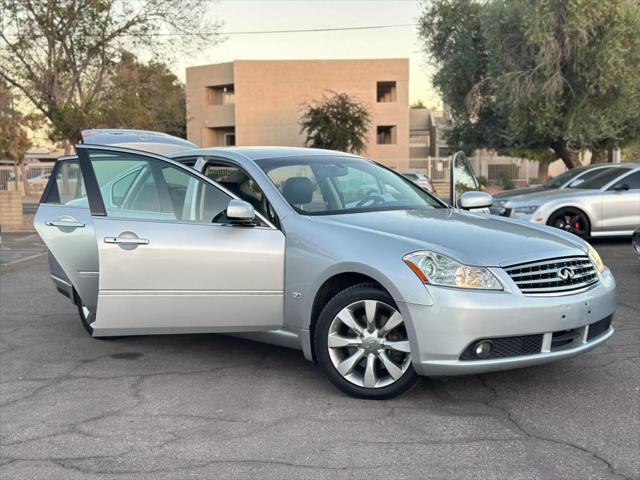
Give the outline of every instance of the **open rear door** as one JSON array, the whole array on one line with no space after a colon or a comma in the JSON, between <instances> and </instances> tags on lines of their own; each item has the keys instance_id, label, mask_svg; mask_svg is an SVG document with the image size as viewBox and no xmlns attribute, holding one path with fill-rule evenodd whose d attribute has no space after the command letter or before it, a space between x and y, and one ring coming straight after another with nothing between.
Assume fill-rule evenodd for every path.
<instances>
[{"instance_id":1,"label":"open rear door","mask_svg":"<svg viewBox=\"0 0 640 480\"><path fill-rule=\"evenodd\" d=\"M90 308L96 307L98 290L98 253L91 214L77 157L66 157L58 160L53 170L34 219L35 228L49 250L51 277L60 291L69 296L73 295L73 289L79 295L84 305Z\"/></svg>"}]
</instances>

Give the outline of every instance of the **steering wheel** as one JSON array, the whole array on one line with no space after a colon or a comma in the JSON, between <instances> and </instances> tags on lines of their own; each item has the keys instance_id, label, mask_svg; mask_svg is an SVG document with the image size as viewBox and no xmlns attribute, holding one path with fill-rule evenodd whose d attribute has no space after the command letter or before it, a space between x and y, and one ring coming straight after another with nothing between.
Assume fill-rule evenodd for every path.
<instances>
[{"instance_id":1,"label":"steering wheel","mask_svg":"<svg viewBox=\"0 0 640 480\"><path fill-rule=\"evenodd\" d=\"M378 205L384 203L384 199L379 195L376 189L371 189L366 193L365 197L356 204L356 208L364 206L370 202L372 202L372 205Z\"/></svg>"}]
</instances>

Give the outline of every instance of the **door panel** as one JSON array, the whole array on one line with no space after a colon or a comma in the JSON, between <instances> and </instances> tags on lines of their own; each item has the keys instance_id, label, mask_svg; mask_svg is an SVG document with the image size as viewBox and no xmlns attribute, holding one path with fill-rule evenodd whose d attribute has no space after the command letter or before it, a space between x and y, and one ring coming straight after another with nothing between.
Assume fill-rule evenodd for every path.
<instances>
[{"instance_id":1,"label":"door panel","mask_svg":"<svg viewBox=\"0 0 640 480\"><path fill-rule=\"evenodd\" d=\"M607 191L602 193L602 216L599 231L605 232L620 231L633 231L640 223L640 190L630 191Z\"/></svg>"},{"instance_id":2,"label":"door panel","mask_svg":"<svg viewBox=\"0 0 640 480\"><path fill-rule=\"evenodd\" d=\"M616 183L605 191L602 196L602 208L601 231L605 232L622 231L626 231L630 232L636 229L640 223L640 170L620 178ZM622 185L627 189L618 189Z\"/></svg>"},{"instance_id":3,"label":"door panel","mask_svg":"<svg viewBox=\"0 0 640 480\"><path fill-rule=\"evenodd\" d=\"M226 223L225 209L230 197L202 174L158 156L143 155L119 149L85 149L81 157L95 177L96 187L88 187L91 203L104 205L104 215L94 215L93 219L100 264L99 291L94 336L162 333L229 332L270 330L281 327L283 319L284 261L285 239L283 233L260 222L255 226L234 226ZM114 186L134 170L138 172L134 181L128 181L118 191L114 202Z\"/></svg>"},{"instance_id":4,"label":"door panel","mask_svg":"<svg viewBox=\"0 0 640 480\"><path fill-rule=\"evenodd\" d=\"M88 208L63 206L50 204L40 204L34 220L36 230L45 243L50 253L64 273L69 282L74 286L86 306L94 307L97 303L98 281L98 254L92 218ZM52 269L51 274L58 277L59 273ZM50 263L55 266L54 262Z\"/></svg>"},{"instance_id":5,"label":"door panel","mask_svg":"<svg viewBox=\"0 0 640 480\"><path fill-rule=\"evenodd\" d=\"M77 157L71 157L57 161L35 217L34 224L38 233L49 250L50 260L50 273L56 285L71 295L71 285L77 291L83 303L89 307L95 307L97 303L98 289L98 253L92 219Z\"/></svg>"},{"instance_id":6,"label":"door panel","mask_svg":"<svg viewBox=\"0 0 640 480\"><path fill-rule=\"evenodd\" d=\"M97 335L124 334L254 331L275 329L282 326L284 278L284 237L280 231L266 228L251 228L220 225L204 225L95 218L95 226L101 265L99 298L95 328ZM149 241L141 244L108 243L103 239L110 237L130 237Z\"/></svg>"}]
</instances>

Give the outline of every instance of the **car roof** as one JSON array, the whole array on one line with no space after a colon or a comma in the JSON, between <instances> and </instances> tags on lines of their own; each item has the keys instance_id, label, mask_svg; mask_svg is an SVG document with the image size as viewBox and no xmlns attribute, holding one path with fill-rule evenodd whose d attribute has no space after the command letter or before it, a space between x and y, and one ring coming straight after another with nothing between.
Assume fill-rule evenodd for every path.
<instances>
[{"instance_id":1,"label":"car roof","mask_svg":"<svg viewBox=\"0 0 640 480\"><path fill-rule=\"evenodd\" d=\"M91 129L81 131L82 141L85 145L112 146L134 149L146 152L164 154L189 150L196 148L198 146L184 139L160 132L128 129Z\"/></svg>"},{"instance_id":2,"label":"car roof","mask_svg":"<svg viewBox=\"0 0 640 480\"><path fill-rule=\"evenodd\" d=\"M296 147L264 146L248 146L244 147L222 147L204 148L172 153L168 156L172 158L180 156L225 156L225 154L233 154L240 155L252 161L266 159L303 156L307 158L311 158L316 157L318 160L329 155L333 157L339 156L347 158L362 158L358 156L343 152L323 149Z\"/></svg>"}]
</instances>

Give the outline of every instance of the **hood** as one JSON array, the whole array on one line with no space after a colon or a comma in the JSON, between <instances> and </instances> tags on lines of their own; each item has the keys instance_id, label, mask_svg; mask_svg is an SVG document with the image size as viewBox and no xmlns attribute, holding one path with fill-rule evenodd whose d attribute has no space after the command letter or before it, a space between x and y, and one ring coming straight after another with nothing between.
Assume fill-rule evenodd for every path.
<instances>
[{"instance_id":1,"label":"hood","mask_svg":"<svg viewBox=\"0 0 640 480\"><path fill-rule=\"evenodd\" d=\"M407 253L422 249L431 249L449 256L468 265L483 266L504 266L528 261L573 255L584 255L586 251L586 244L576 237L551 227L539 226L507 218L477 214L455 209L441 208L443 209L398 210L309 217L313 221L347 228L367 231L374 235L391 236L407 243Z\"/></svg>"},{"instance_id":2,"label":"hood","mask_svg":"<svg viewBox=\"0 0 640 480\"><path fill-rule=\"evenodd\" d=\"M524 195L550 190L546 188L541 186L540 187L520 189L510 190L504 191L493 195L493 199L504 200L509 199L516 196Z\"/></svg>"},{"instance_id":3,"label":"hood","mask_svg":"<svg viewBox=\"0 0 640 480\"><path fill-rule=\"evenodd\" d=\"M568 188L566 189L559 189L547 190L535 193L528 194L524 196L515 197L508 200L507 207L531 205L541 205L549 201L560 199L565 199L571 197L577 198L578 197L590 196L596 194L601 194L600 190Z\"/></svg>"}]
</instances>

